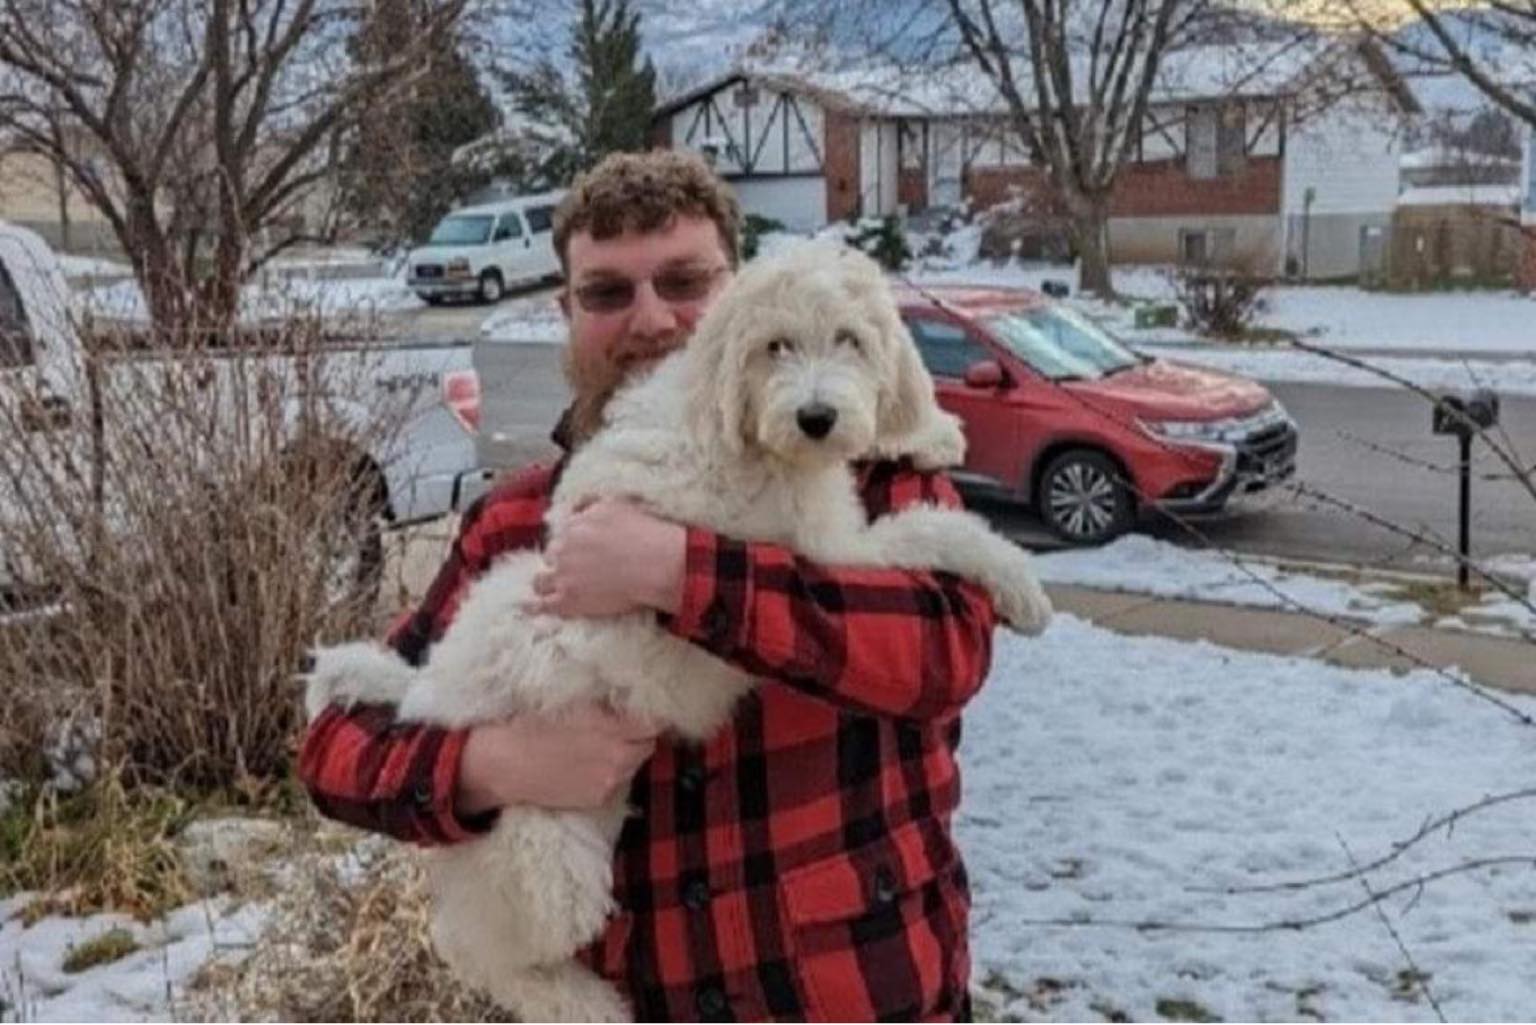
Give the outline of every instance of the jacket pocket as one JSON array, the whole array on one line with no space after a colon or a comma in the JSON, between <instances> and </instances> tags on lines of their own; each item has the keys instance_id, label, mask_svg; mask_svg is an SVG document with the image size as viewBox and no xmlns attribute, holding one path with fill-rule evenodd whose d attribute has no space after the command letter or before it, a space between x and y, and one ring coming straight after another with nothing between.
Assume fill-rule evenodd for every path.
<instances>
[{"instance_id":1,"label":"jacket pocket","mask_svg":"<svg viewBox=\"0 0 1536 1025\"><path fill-rule=\"evenodd\" d=\"M964 994L966 951L966 904L962 868L951 842L930 823L927 837L919 823L911 823L871 843L786 872L779 884L790 935L792 958L813 1021L922 1020L953 1017Z\"/></svg>"}]
</instances>

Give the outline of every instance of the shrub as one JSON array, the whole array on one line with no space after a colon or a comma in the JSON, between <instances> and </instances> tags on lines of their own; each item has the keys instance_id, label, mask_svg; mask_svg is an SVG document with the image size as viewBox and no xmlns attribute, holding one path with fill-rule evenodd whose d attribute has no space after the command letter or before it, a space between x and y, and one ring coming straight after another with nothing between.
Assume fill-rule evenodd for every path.
<instances>
[{"instance_id":1,"label":"shrub","mask_svg":"<svg viewBox=\"0 0 1536 1025\"><path fill-rule=\"evenodd\" d=\"M891 214L879 219L868 218L855 222L844 229L843 238L850 245L866 253L888 271L900 271L911 259L913 255L907 240L905 229L899 218Z\"/></svg>"},{"instance_id":2,"label":"shrub","mask_svg":"<svg viewBox=\"0 0 1536 1025\"><path fill-rule=\"evenodd\" d=\"M784 224L776 219L752 213L745 215L742 236L742 260L751 260L758 255L762 236L768 233L786 230Z\"/></svg>"},{"instance_id":3,"label":"shrub","mask_svg":"<svg viewBox=\"0 0 1536 1025\"><path fill-rule=\"evenodd\" d=\"M0 602L0 775L42 783L65 767L112 771L129 787L148 784L220 789L283 778L301 712L295 672L304 651L321 638L351 636L371 628L378 563L378 480L358 454L385 448L403 420L404 394L379 398L372 390L373 354L340 357L315 318L300 317L255 337L212 339L192 330L170 338L93 335L73 371L82 384L70 418L44 421L16 376L0 382L0 575L9 585Z\"/></svg>"},{"instance_id":4,"label":"shrub","mask_svg":"<svg viewBox=\"0 0 1536 1025\"><path fill-rule=\"evenodd\" d=\"M1193 265L1179 268L1172 276L1180 300L1186 311L1191 326L1204 335L1225 339L1240 339L1250 335L1254 318L1266 308L1264 293L1272 282L1268 278L1244 272Z\"/></svg>"}]
</instances>

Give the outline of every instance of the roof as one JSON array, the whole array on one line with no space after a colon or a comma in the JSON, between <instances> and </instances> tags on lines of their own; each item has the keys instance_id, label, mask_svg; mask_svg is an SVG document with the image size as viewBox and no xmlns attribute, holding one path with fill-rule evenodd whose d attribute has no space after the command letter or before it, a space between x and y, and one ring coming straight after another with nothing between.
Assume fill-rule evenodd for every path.
<instances>
[{"instance_id":1,"label":"roof","mask_svg":"<svg viewBox=\"0 0 1536 1025\"><path fill-rule=\"evenodd\" d=\"M919 67L882 63L833 70L769 64L740 64L712 79L659 105L653 117L664 117L740 82L813 97L830 108L883 117L942 117L1006 112L1006 102L989 77L969 60L949 64ZM1278 41L1188 47L1165 54L1151 99L1156 104L1206 99L1277 97L1300 91L1333 60L1356 60L1379 80L1384 63L1368 59L1355 40L1312 35ZM1086 91L1088 57L1074 57L1074 85ZM1026 61L1015 57L1014 77L1024 83L1031 79ZM1402 90L1400 80L1384 84L1385 88Z\"/></svg>"},{"instance_id":2,"label":"roof","mask_svg":"<svg viewBox=\"0 0 1536 1025\"><path fill-rule=\"evenodd\" d=\"M1481 185L1412 186L1399 194L1397 206L1485 206L1516 207L1520 201L1520 186L1516 184L1487 184Z\"/></svg>"}]
</instances>

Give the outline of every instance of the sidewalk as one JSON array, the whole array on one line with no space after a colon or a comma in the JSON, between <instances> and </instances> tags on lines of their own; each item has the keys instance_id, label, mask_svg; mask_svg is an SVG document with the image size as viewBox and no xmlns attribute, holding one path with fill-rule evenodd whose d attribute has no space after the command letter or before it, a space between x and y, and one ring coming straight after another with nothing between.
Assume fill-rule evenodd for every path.
<instances>
[{"instance_id":1,"label":"sidewalk","mask_svg":"<svg viewBox=\"0 0 1536 1025\"><path fill-rule=\"evenodd\" d=\"M1484 633L1419 626L1377 626L1362 622L1340 625L1303 613L1049 583L1045 586L1059 612L1070 613L1118 633L1135 636L1154 635L1187 640L1202 640L1233 649L1322 659L1338 666L1405 671L1426 664L1444 669L1459 668L1479 683L1504 690L1536 694L1536 645ZM388 535L384 602L397 611L425 592L457 528L456 516Z\"/></svg>"},{"instance_id":2,"label":"sidewalk","mask_svg":"<svg viewBox=\"0 0 1536 1025\"><path fill-rule=\"evenodd\" d=\"M1118 633L1136 636L1155 635L1188 640L1202 639L1223 647L1276 654L1319 658L1336 665L1355 668L1381 668L1403 671L1425 665L1448 669L1459 668L1476 682L1508 691L1536 694L1536 646L1516 639L1469 631L1418 626L1377 626L1361 622L1352 624L1358 632L1303 613L1051 584L1046 586L1058 611L1070 613Z\"/></svg>"}]
</instances>

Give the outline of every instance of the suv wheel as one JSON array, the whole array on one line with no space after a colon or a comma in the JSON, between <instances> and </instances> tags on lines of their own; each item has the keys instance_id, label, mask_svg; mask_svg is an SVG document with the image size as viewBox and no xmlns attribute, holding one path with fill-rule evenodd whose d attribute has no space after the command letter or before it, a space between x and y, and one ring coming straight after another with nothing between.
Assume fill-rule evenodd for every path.
<instances>
[{"instance_id":1,"label":"suv wheel","mask_svg":"<svg viewBox=\"0 0 1536 1025\"><path fill-rule=\"evenodd\" d=\"M502 279L499 273L491 269L481 274L479 281L479 297L482 302L492 304L499 302L505 293Z\"/></svg>"},{"instance_id":2,"label":"suv wheel","mask_svg":"<svg viewBox=\"0 0 1536 1025\"><path fill-rule=\"evenodd\" d=\"M1037 502L1040 514L1047 527L1058 537L1073 544L1092 545L1105 543L1129 529L1133 521L1134 503L1119 467L1104 453L1086 449L1066 451L1053 459L1041 477Z\"/></svg>"}]
</instances>

